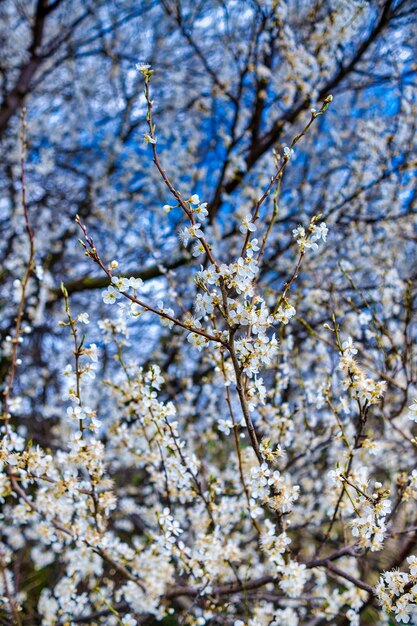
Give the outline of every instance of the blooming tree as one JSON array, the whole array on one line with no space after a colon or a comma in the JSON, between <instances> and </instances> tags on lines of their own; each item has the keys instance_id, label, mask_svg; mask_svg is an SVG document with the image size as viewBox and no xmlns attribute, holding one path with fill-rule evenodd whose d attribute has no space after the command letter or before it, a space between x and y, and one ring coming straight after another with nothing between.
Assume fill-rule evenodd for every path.
<instances>
[{"instance_id":1,"label":"blooming tree","mask_svg":"<svg viewBox=\"0 0 417 626\"><path fill-rule=\"evenodd\" d=\"M7 1L2 6L6 47L0 114L3 153L0 208L2 227L1 464L0 619L4 624L53 626L79 624L227 624L239 626L417 623L417 485L416 450L417 392L415 342L416 287L415 130L417 105L413 51L417 34L413 3L404 0L376 2L217 1L93 2L38 0L24 8Z\"/></svg>"}]
</instances>

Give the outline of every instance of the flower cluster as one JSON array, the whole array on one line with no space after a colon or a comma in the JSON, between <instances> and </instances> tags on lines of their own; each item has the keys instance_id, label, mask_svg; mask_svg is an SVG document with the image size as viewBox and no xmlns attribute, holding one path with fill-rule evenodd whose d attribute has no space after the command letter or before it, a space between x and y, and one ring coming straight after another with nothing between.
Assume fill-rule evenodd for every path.
<instances>
[{"instance_id":1,"label":"flower cluster","mask_svg":"<svg viewBox=\"0 0 417 626\"><path fill-rule=\"evenodd\" d=\"M311 249L317 251L319 247L318 241L326 242L328 232L328 228L324 222L317 224L314 218L309 227L307 233L303 226L299 226L293 230L293 236L296 240L301 252L303 252L307 249Z\"/></svg>"},{"instance_id":2,"label":"flower cluster","mask_svg":"<svg viewBox=\"0 0 417 626\"><path fill-rule=\"evenodd\" d=\"M254 501L258 500L272 510L281 513L288 513L292 508L294 502L299 498L299 486L292 486L288 479L277 470L271 470L266 462L259 466L251 469L249 487L251 495Z\"/></svg>"},{"instance_id":3,"label":"flower cluster","mask_svg":"<svg viewBox=\"0 0 417 626\"><path fill-rule=\"evenodd\" d=\"M386 388L386 382L382 381L376 381L368 377L357 363L355 357L357 350L354 345L351 336L342 345L340 356L339 369L344 373L343 384L344 388L349 390L352 396L370 405L377 403L382 396Z\"/></svg>"},{"instance_id":4,"label":"flower cluster","mask_svg":"<svg viewBox=\"0 0 417 626\"><path fill-rule=\"evenodd\" d=\"M142 279L135 277L126 278L121 276L117 277L113 276L111 280L111 284L102 294L104 304L114 304L116 301L121 299L123 292L127 293L130 289L134 293L138 291L143 287L143 283Z\"/></svg>"},{"instance_id":5,"label":"flower cluster","mask_svg":"<svg viewBox=\"0 0 417 626\"><path fill-rule=\"evenodd\" d=\"M413 624L417 618L417 606L416 602L417 588L417 557L412 555L407 558L409 572L404 572L397 570L387 571L383 572L375 589L377 597L384 610L395 615L396 622L405 624L409 623Z\"/></svg>"}]
</instances>

